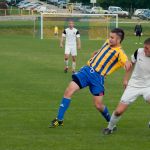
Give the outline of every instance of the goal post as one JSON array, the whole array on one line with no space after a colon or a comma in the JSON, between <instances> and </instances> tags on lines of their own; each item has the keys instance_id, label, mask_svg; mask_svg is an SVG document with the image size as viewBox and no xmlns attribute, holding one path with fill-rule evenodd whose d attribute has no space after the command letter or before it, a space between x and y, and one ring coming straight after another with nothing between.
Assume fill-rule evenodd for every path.
<instances>
[{"instance_id":1,"label":"goal post","mask_svg":"<svg viewBox=\"0 0 150 150\"><path fill-rule=\"evenodd\" d=\"M63 33L64 28L68 27L68 22L69 20L73 20L75 24L75 28L77 28L81 34L81 38L86 39L94 40L107 38L108 36L109 31L114 28L118 27L118 15L116 14L74 14L58 13L54 14L46 13L42 13L40 19L40 37L41 39L45 39L49 38L53 39L61 37L62 31ZM54 29L57 25L58 30L58 34L59 35L55 36L54 31Z\"/></svg>"}]
</instances>

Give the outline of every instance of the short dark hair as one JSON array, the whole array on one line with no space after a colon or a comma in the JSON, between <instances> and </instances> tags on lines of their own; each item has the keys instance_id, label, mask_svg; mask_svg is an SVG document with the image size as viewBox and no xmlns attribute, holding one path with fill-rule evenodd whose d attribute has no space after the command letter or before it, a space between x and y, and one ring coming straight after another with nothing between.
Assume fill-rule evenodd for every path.
<instances>
[{"instance_id":1,"label":"short dark hair","mask_svg":"<svg viewBox=\"0 0 150 150\"><path fill-rule=\"evenodd\" d=\"M70 18L69 17L68 22L74 22L74 19Z\"/></svg>"},{"instance_id":2,"label":"short dark hair","mask_svg":"<svg viewBox=\"0 0 150 150\"><path fill-rule=\"evenodd\" d=\"M144 42L144 44L150 45L150 38L147 38Z\"/></svg>"},{"instance_id":3,"label":"short dark hair","mask_svg":"<svg viewBox=\"0 0 150 150\"><path fill-rule=\"evenodd\" d=\"M120 44L124 39L125 34L123 30L124 29L119 28L115 28L111 30L111 33L115 33L119 36L121 40L120 39Z\"/></svg>"}]
</instances>

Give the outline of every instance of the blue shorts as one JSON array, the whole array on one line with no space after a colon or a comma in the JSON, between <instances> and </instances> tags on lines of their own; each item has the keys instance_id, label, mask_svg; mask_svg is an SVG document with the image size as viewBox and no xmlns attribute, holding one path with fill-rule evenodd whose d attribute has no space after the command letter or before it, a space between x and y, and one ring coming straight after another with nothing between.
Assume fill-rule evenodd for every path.
<instances>
[{"instance_id":1,"label":"blue shorts","mask_svg":"<svg viewBox=\"0 0 150 150\"><path fill-rule=\"evenodd\" d=\"M79 71L72 75L72 78L74 82L76 82L81 89L86 87L89 86L90 92L95 96L99 96L104 95L104 76L102 76L91 67L87 66L84 66L84 67L79 70Z\"/></svg>"}]
</instances>

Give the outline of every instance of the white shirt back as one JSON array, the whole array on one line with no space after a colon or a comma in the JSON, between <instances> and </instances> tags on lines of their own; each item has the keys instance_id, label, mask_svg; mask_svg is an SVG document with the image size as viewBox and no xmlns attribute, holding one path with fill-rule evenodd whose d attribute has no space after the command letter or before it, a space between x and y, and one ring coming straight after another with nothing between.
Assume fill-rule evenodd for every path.
<instances>
[{"instance_id":1,"label":"white shirt back","mask_svg":"<svg viewBox=\"0 0 150 150\"><path fill-rule=\"evenodd\" d=\"M79 31L75 28L69 29L71 28L66 28L62 34L62 36L66 38L66 42L65 45L68 46L74 46L72 47L76 46L76 38L79 38L80 36L80 35Z\"/></svg>"},{"instance_id":2,"label":"white shirt back","mask_svg":"<svg viewBox=\"0 0 150 150\"><path fill-rule=\"evenodd\" d=\"M135 62L135 67L133 71L132 75L129 81L128 85L136 87L150 87L150 57L145 56L145 53L143 48L139 48L137 52L137 57L136 59L134 55L131 56L131 59L134 64Z\"/></svg>"}]
</instances>

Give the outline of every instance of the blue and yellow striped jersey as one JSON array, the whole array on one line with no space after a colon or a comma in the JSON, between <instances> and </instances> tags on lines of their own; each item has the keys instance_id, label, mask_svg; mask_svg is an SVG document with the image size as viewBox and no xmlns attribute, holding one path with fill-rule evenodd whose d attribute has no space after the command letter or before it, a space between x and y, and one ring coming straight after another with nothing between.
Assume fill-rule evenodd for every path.
<instances>
[{"instance_id":1,"label":"blue and yellow striped jersey","mask_svg":"<svg viewBox=\"0 0 150 150\"><path fill-rule=\"evenodd\" d=\"M128 60L127 56L124 52L121 47L119 47L111 48L109 44L108 40L107 40L102 47L98 52L98 53L94 55L95 56L91 58L87 63L87 65L93 68L97 72L101 75L105 76L110 74L121 67L123 67L124 66L126 61Z\"/></svg>"}]
</instances>

